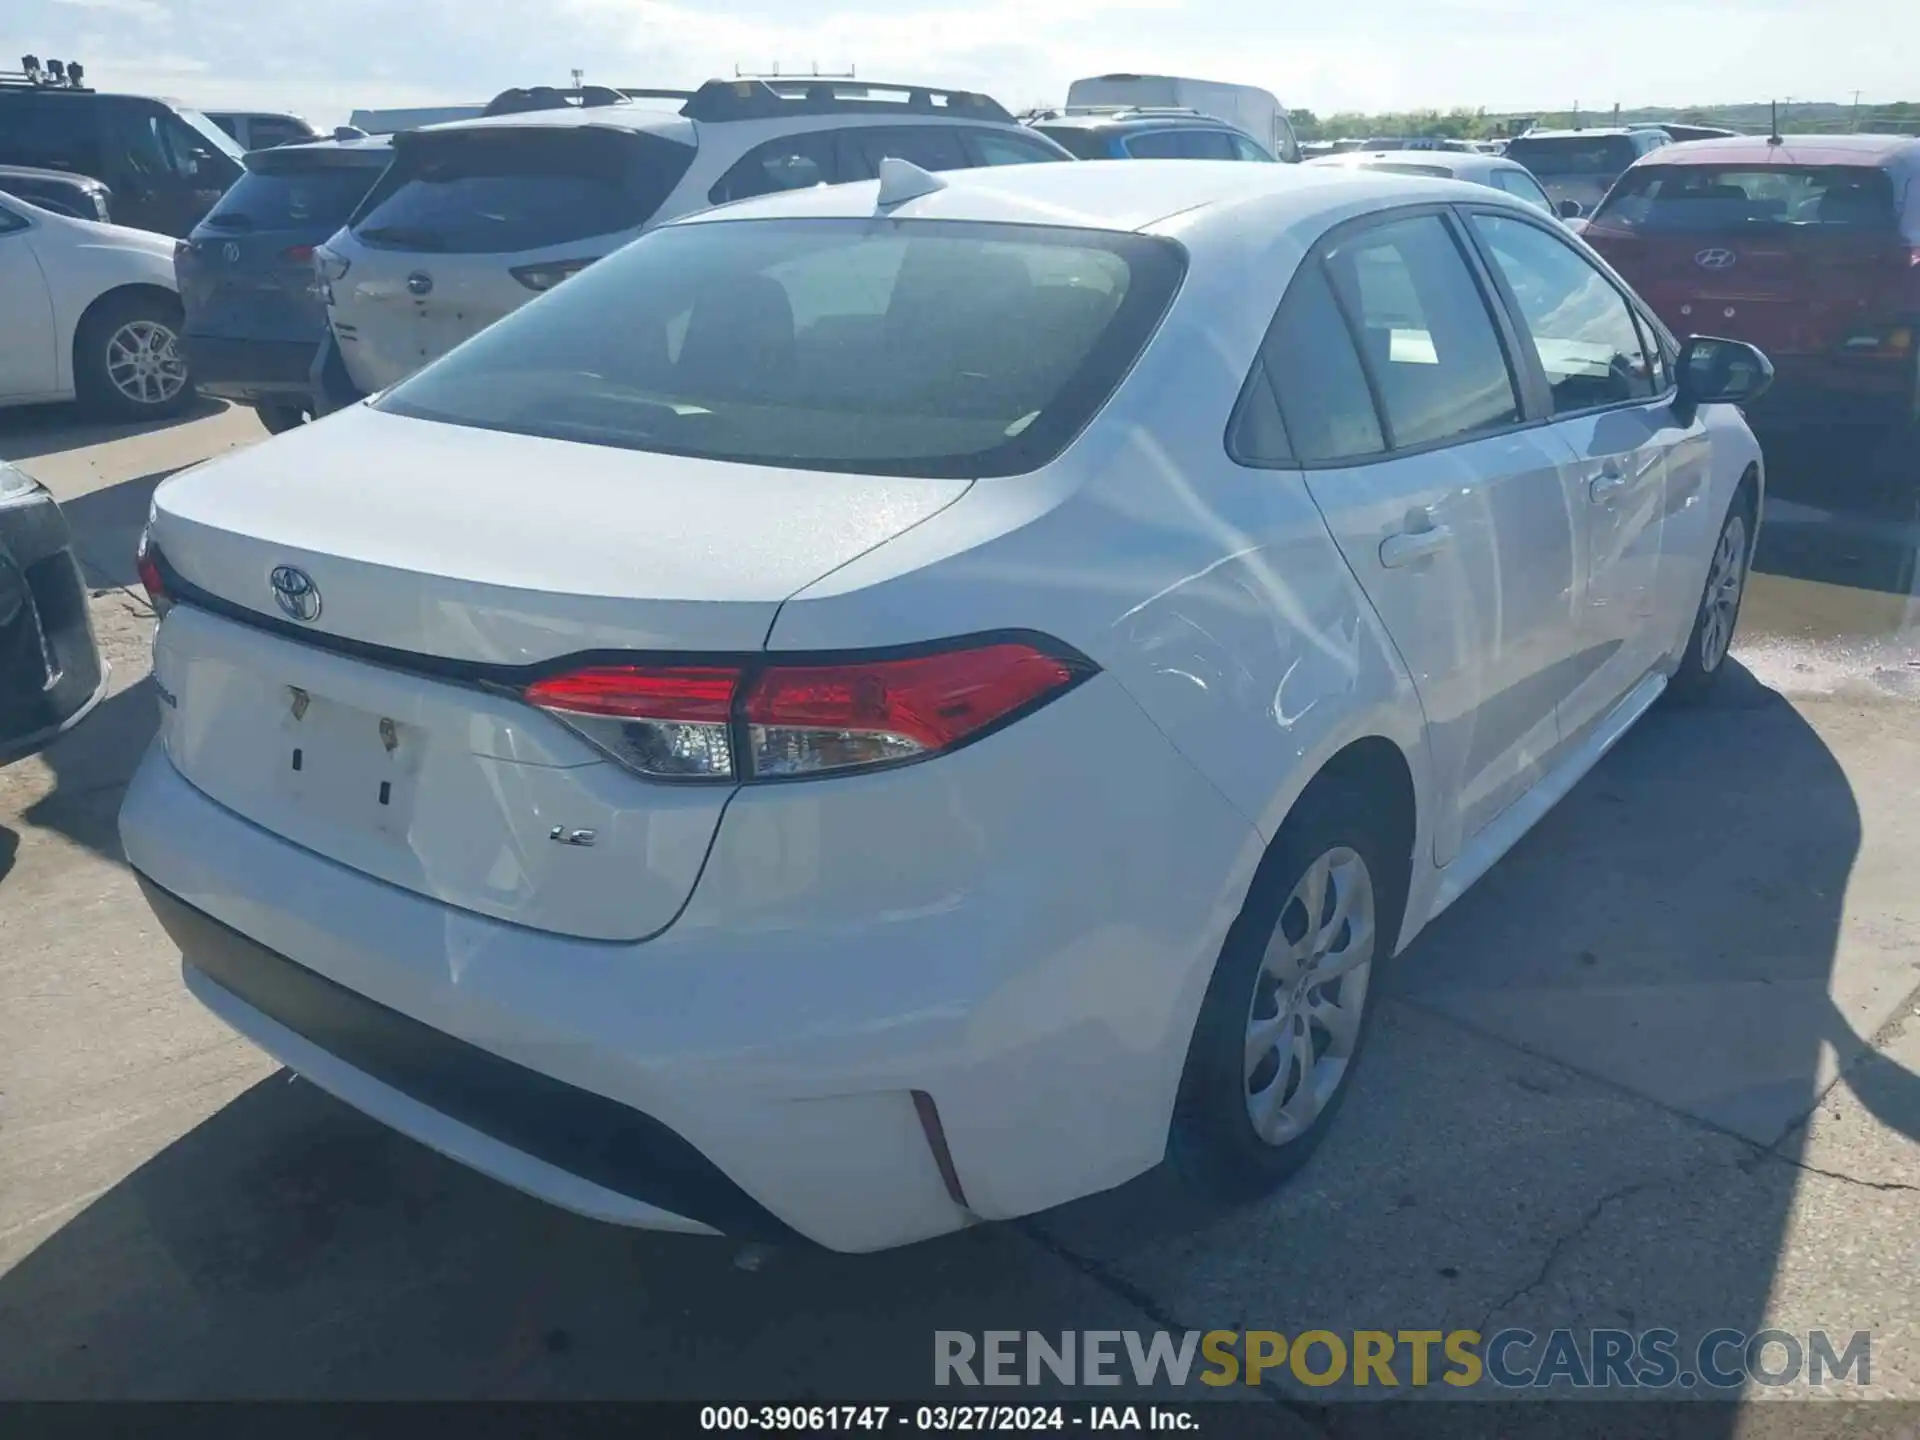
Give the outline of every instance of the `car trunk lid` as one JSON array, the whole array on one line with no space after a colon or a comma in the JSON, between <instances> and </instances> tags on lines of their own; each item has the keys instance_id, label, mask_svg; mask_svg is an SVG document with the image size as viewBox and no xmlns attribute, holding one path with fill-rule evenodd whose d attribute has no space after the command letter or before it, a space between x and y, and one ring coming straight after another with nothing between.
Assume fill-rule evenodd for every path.
<instances>
[{"instance_id":1,"label":"car trunk lid","mask_svg":"<svg viewBox=\"0 0 1920 1440\"><path fill-rule=\"evenodd\" d=\"M185 778L233 812L328 859L463 909L548 931L602 940L638 940L667 926L690 893L731 786L651 783L623 769L514 692L568 657L758 651L786 596L958 499L968 482L798 472L657 455L450 426L357 408L176 478L156 492L151 536L184 600L163 623L155 649L167 751Z\"/></svg>"}]
</instances>

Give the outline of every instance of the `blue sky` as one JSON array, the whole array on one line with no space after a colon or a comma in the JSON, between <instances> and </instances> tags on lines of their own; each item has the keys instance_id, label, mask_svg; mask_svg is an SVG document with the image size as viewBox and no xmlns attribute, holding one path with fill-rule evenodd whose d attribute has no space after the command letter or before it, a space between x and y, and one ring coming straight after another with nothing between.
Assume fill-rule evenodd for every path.
<instances>
[{"instance_id":1,"label":"blue sky","mask_svg":"<svg viewBox=\"0 0 1920 1440\"><path fill-rule=\"evenodd\" d=\"M301 0L5 0L0 5L0 66L24 52L83 59L95 85L162 93L205 107L288 108L324 125L343 121L352 108L482 100L510 84L565 83L571 67L604 84L688 85L741 67L856 66L863 76L982 88L1014 107L1061 100L1070 78L1112 70L1150 70L1261 84L1289 104L1319 110L1470 106L1515 110L1793 98L1887 102L1919 96L1920 9L1907 0L1356 0L814 0Z\"/></svg>"}]
</instances>

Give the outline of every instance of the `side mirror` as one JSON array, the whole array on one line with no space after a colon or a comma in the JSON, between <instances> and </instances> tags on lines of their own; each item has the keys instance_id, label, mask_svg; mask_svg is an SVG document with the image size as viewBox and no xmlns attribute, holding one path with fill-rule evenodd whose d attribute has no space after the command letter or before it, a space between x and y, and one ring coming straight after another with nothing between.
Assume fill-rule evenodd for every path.
<instances>
[{"instance_id":1,"label":"side mirror","mask_svg":"<svg viewBox=\"0 0 1920 1440\"><path fill-rule=\"evenodd\" d=\"M1774 379L1774 368L1764 354L1754 346L1736 340L1696 335L1685 340L1678 359L1677 400L1684 409L1715 403L1750 405L1766 392Z\"/></svg>"},{"instance_id":2,"label":"side mirror","mask_svg":"<svg viewBox=\"0 0 1920 1440\"><path fill-rule=\"evenodd\" d=\"M1563 199L1558 202L1556 208L1558 215L1564 219L1579 219L1585 215L1585 208L1580 202L1570 199Z\"/></svg>"}]
</instances>

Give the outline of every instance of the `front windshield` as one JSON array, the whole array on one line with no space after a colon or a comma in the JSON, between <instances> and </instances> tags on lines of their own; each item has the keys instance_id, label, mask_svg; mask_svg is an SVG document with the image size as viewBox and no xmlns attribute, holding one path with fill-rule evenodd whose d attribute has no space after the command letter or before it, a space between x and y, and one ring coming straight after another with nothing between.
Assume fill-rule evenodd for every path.
<instances>
[{"instance_id":1,"label":"front windshield","mask_svg":"<svg viewBox=\"0 0 1920 1440\"><path fill-rule=\"evenodd\" d=\"M235 141L204 114L190 108L176 107L175 113L198 134L221 152L238 162L245 153Z\"/></svg>"}]
</instances>

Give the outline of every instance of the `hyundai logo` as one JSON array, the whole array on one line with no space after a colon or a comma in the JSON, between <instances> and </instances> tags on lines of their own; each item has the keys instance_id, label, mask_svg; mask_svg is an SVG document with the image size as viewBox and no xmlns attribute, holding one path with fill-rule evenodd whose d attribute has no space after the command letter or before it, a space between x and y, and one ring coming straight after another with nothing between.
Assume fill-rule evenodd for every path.
<instances>
[{"instance_id":1,"label":"hyundai logo","mask_svg":"<svg viewBox=\"0 0 1920 1440\"><path fill-rule=\"evenodd\" d=\"M1718 247L1711 247L1695 253L1694 260L1699 267L1711 270L1724 270L1734 265L1737 257L1731 250Z\"/></svg>"},{"instance_id":2,"label":"hyundai logo","mask_svg":"<svg viewBox=\"0 0 1920 1440\"><path fill-rule=\"evenodd\" d=\"M432 277L424 272L415 272L408 276L405 283L408 291L413 295L423 297L431 293L434 285Z\"/></svg>"},{"instance_id":3,"label":"hyundai logo","mask_svg":"<svg viewBox=\"0 0 1920 1440\"><path fill-rule=\"evenodd\" d=\"M320 592L310 576L294 566L278 566L271 571L269 582L277 607L290 618L305 623L313 622L321 612L322 604Z\"/></svg>"}]
</instances>

